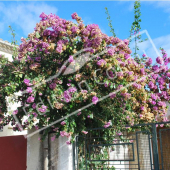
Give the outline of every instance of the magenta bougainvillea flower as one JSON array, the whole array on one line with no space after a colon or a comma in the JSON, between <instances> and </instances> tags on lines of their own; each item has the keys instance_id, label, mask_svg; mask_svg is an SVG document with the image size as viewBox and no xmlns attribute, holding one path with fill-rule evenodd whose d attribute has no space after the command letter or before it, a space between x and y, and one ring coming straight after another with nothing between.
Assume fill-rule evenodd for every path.
<instances>
[{"instance_id":1,"label":"magenta bougainvillea flower","mask_svg":"<svg viewBox=\"0 0 170 170\"><path fill-rule=\"evenodd\" d=\"M161 57L157 57L156 60L158 64L163 64L163 58Z\"/></svg>"},{"instance_id":2,"label":"magenta bougainvillea flower","mask_svg":"<svg viewBox=\"0 0 170 170\"><path fill-rule=\"evenodd\" d=\"M83 131L81 132L85 134L85 135L89 133L87 131Z\"/></svg>"},{"instance_id":3,"label":"magenta bougainvillea flower","mask_svg":"<svg viewBox=\"0 0 170 170\"><path fill-rule=\"evenodd\" d=\"M93 95L92 102L93 104L97 104L98 100L98 97L94 96Z\"/></svg>"},{"instance_id":4,"label":"magenta bougainvillea flower","mask_svg":"<svg viewBox=\"0 0 170 170\"><path fill-rule=\"evenodd\" d=\"M29 96L27 100L27 103L33 103L34 101L34 97L33 96Z\"/></svg>"},{"instance_id":5,"label":"magenta bougainvillea flower","mask_svg":"<svg viewBox=\"0 0 170 170\"><path fill-rule=\"evenodd\" d=\"M29 93L32 93L33 91L31 87L27 87L26 91Z\"/></svg>"},{"instance_id":6,"label":"magenta bougainvillea flower","mask_svg":"<svg viewBox=\"0 0 170 170\"><path fill-rule=\"evenodd\" d=\"M38 109L38 110L43 113L45 113L47 110L47 106L43 105Z\"/></svg>"},{"instance_id":7,"label":"magenta bougainvillea flower","mask_svg":"<svg viewBox=\"0 0 170 170\"><path fill-rule=\"evenodd\" d=\"M98 61L97 64L98 65L103 67L107 62L103 59L102 59Z\"/></svg>"},{"instance_id":8,"label":"magenta bougainvillea flower","mask_svg":"<svg viewBox=\"0 0 170 170\"><path fill-rule=\"evenodd\" d=\"M63 126L67 123L64 121L62 121L61 124Z\"/></svg>"},{"instance_id":9,"label":"magenta bougainvillea flower","mask_svg":"<svg viewBox=\"0 0 170 170\"><path fill-rule=\"evenodd\" d=\"M107 122L104 126L104 128L107 128L111 126L111 121Z\"/></svg>"},{"instance_id":10,"label":"magenta bougainvillea flower","mask_svg":"<svg viewBox=\"0 0 170 170\"><path fill-rule=\"evenodd\" d=\"M18 110L16 110L12 112L14 113L12 114L16 115L18 112Z\"/></svg>"},{"instance_id":11,"label":"magenta bougainvillea flower","mask_svg":"<svg viewBox=\"0 0 170 170\"><path fill-rule=\"evenodd\" d=\"M24 79L24 82L27 86L31 86L32 84L31 85L30 80L26 79Z\"/></svg>"}]
</instances>

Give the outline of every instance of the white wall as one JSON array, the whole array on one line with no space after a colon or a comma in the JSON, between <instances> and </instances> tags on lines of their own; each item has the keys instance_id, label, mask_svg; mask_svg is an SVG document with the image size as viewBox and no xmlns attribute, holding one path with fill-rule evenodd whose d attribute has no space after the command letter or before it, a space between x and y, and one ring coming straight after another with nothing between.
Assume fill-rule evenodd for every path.
<instances>
[{"instance_id":1,"label":"white wall","mask_svg":"<svg viewBox=\"0 0 170 170\"><path fill-rule=\"evenodd\" d=\"M38 140L39 136L40 137L42 136L38 133L34 135L29 138L27 138L27 170L47 170L42 167L44 167L43 162L44 162L43 159L44 159L43 152L43 142ZM36 130L33 129L31 130L29 130L28 133L30 133Z\"/></svg>"},{"instance_id":2,"label":"white wall","mask_svg":"<svg viewBox=\"0 0 170 170\"><path fill-rule=\"evenodd\" d=\"M37 139L41 137L42 136L38 133L28 138L27 139L27 170L73 170L73 158L72 145L67 145L66 142L68 139L65 137L58 137L60 138L53 140L55 141L51 141L51 136L53 136L52 134L44 141L40 141ZM28 131L28 134L35 131L34 129Z\"/></svg>"},{"instance_id":3,"label":"white wall","mask_svg":"<svg viewBox=\"0 0 170 170\"><path fill-rule=\"evenodd\" d=\"M51 141L51 136L53 135L50 135L50 158L51 166L49 170L73 170L73 150L72 145L67 145L66 142L69 139L66 137L61 137L61 136L53 141Z\"/></svg>"},{"instance_id":4,"label":"white wall","mask_svg":"<svg viewBox=\"0 0 170 170\"><path fill-rule=\"evenodd\" d=\"M5 55L5 57L6 57L10 60L8 61L12 61L12 55L8 53L0 51L0 54Z\"/></svg>"}]
</instances>

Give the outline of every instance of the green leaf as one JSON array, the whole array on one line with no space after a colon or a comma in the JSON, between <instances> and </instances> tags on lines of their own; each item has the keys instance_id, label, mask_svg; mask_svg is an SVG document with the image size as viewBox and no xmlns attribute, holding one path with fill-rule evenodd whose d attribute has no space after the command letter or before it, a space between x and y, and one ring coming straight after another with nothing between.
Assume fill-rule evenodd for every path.
<instances>
[{"instance_id":1,"label":"green leaf","mask_svg":"<svg viewBox=\"0 0 170 170\"><path fill-rule=\"evenodd\" d=\"M110 86L111 89L113 89L114 85L113 86L113 82Z\"/></svg>"},{"instance_id":2,"label":"green leaf","mask_svg":"<svg viewBox=\"0 0 170 170\"><path fill-rule=\"evenodd\" d=\"M40 38L40 35L37 31L36 34L36 38Z\"/></svg>"},{"instance_id":3,"label":"green leaf","mask_svg":"<svg viewBox=\"0 0 170 170\"><path fill-rule=\"evenodd\" d=\"M90 118L93 119L93 114L90 114Z\"/></svg>"},{"instance_id":4,"label":"green leaf","mask_svg":"<svg viewBox=\"0 0 170 170\"><path fill-rule=\"evenodd\" d=\"M22 78L22 74L19 74L19 77Z\"/></svg>"}]
</instances>

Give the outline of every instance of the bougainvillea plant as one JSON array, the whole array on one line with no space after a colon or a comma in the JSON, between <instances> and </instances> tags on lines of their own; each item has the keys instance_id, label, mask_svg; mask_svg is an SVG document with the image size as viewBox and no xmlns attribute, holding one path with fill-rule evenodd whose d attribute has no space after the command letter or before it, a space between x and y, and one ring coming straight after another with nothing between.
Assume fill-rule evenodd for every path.
<instances>
[{"instance_id":1,"label":"bougainvillea plant","mask_svg":"<svg viewBox=\"0 0 170 170\"><path fill-rule=\"evenodd\" d=\"M152 65L152 59L145 56L137 63L131 55L131 51L128 46L129 40L121 40L116 37L109 37L100 30L99 26L95 24L85 25L79 16L75 13L72 14L72 19L76 20L77 23L60 18L54 14L47 15L43 13L40 16L41 20L36 26L33 33L29 34L27 39L21 38L22 42L18 48L18 54L11 63L2 54L0 57L1 66L0 71L1 80L0 78L0 125L3 126L12 123L14 130L21 130L21 128L13 117L13 115L17 116L23 128L34 128L39 129L47 126L54 122L63 118L64 119L45 129L46 132L53 130L56 136L51 139L60 136L64 136L68 137L67 144L70 144L78 134L87 135L89 128L103 127L109 130L108 127L113 127L111 133L116 133L121 136L123 130L127 124L132 125L140 123L163 121L167 121L165 115L167 111L167 107L165 101L168 101L170 97L169 83L170 71L167 66L170 60L167 56L166 52L162 49L163 58L159 56L156 60L158 64ZM21 103L16 110L10 111L7 108L6 97L10 98L16 92L22 93L18 97L10 99L16 102ZM69 116L72 112L76 112L70 116Z\"/></svg>"}]
</instances>

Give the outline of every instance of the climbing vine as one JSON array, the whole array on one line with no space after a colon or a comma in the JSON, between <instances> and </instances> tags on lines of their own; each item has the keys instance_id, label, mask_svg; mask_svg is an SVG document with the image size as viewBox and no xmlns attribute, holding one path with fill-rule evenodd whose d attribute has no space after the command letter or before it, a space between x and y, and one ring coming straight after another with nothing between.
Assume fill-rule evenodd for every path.
<instances>
[{"instance_id":1,"label":"climbing vine","mask_svg":"<svg viewBox=\"0 0 170 170\"><path fill-rule=\"evenodd\" d=\"M105 7L105 12L107 15L107 19L109 23L108 24L110 28L110 32L112 33L113 37L117 37L116 36L114 29L112 25L112 21L107 7Z\"/></svg>"},{"instance_id":2,"label":"climbing vine","mask_svg":"<svg viewBox=\"0 0 170 170\"><path fill-rule=\"evenodd\" d=\"M141 39L141 35L139 34L141 29L140 22L141 24L141 13L140 9L141 7L140 0L138 0L134 2L134 22L132 24L130 31L130 37L133 35L135 35L135 49L134 56L137 57L137 52L139 49L138 45L138 41Z\"/></svg>"}]
</instances>

